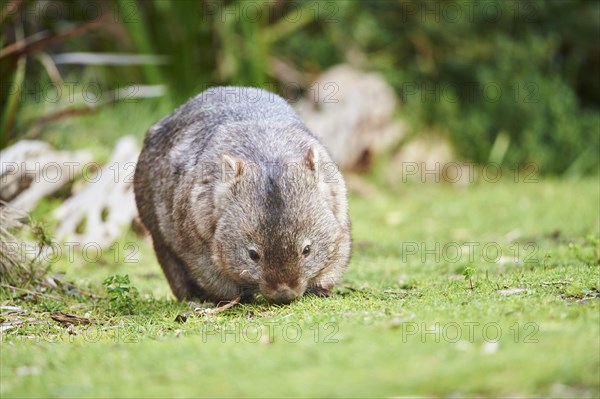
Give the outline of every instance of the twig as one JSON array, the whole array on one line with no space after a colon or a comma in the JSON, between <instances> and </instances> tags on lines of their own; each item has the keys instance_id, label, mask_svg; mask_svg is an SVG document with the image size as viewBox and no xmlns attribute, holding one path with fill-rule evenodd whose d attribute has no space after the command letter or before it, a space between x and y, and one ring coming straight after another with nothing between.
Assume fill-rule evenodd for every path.
<instances>
[{"instance_id":1,"label":"twig","mask_svg":"<svg viewBox=\"0 0 600 399\"><path fill-rule=\"evenodd\" d=\"M62 299L61 298L48 294L37 292L22 288L16 287L6 284L0 284L1 287L8 288L8 289L22 291L26 293L30 294L34 296L43 296L56 300L60 301Z\"/></svg>"},{"instance_id":2,"label":"twig","mask_svg":"<svg viewBox=\"0 0 600 399\"><path fill-rule=\"evenodd\" d=\"M36 51L61 42L71 37L79 35L107 24L105 21L93 21L86 24L49 36L41 33L37 33L32 36L17 41L0 50L0 59L13 54L17 57L25 53Z\"/></svg>"},{"instance_id":3,"label":"twig","mask_svg":"<svg viewBox=\"0 0 600 399\"><path fill-rule=\"evenodd\" d=\"M219 313L224 311L230 308L239 303L241 299L241 295L237 295L239 296L234 297L231 301L222 306L214 308L208 309L200 309L200 313L204 315L211 315Z\"/></svg>"}]
</instances>

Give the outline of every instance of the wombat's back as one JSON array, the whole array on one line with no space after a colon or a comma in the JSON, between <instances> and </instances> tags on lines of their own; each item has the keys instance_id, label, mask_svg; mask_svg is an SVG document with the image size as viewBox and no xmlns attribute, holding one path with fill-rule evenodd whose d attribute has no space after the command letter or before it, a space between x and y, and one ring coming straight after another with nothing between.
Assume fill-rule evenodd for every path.
<instances>
[{"instance_id":1,"label":"wombat's back","mask_svg":"<svg viewBox=\"0 0 600 399\"><path fill-rule=\"evenodd\" d=\"M295 125L310 134L294 111L285 100L274 94L258 88L228 86L208 89L193 98L153 125L148 133L146 146L159 146L163 149L165 143L172 143L185 136L193 136L194 140L191 144L190 151L202 149L217 130L217 127L234 123L245 123L270 121L282 124Z\"/></svg>"}]
</instances>

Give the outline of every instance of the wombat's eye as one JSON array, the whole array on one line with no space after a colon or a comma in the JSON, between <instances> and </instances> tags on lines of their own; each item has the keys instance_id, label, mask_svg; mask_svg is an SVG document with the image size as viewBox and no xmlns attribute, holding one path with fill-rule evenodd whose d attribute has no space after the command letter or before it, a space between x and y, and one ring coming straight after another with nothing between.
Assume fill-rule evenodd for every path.
<instances>
[{"instance_id":1,"label":"wombat's eye","mask_svg":"<svg viewBox=\"0 0 600 399\"><path fill-rule=\"evenodd\" d=\"M310 245L306 245L303 250L302 253L304 256L308 256L310 253L310 249L311 251Z\"/></svg>"},{"instance_id":2,"label":"wombat's eye","mask_svg":"<svg viewBox=\"0 0 600 399\"><path fill-rule=\"evenodd\" d=\"M256 250L250 249L248 252L249 256L254 262L258 262L260 258L260 256Z\"/></svg>"}]
</instances>

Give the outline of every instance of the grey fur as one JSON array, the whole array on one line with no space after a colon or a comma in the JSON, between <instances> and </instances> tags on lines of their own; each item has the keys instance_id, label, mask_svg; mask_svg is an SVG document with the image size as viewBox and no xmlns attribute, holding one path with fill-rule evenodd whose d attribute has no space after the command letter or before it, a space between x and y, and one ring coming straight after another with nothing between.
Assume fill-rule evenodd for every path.
<instances>
[{"instance_id":1,"label":"grey fur","mask_svg":"<svg viewBox=\"0 0 600 399\"><path fill-rule=\"evenodd\" d=\"M345 184L341 175L324 147L305 126L290 106L279 96L260 89L237 87L218 87L204 91L152 126L148 131L135 173L134 184L137 205L142 221L151 233L157 257L174 293L180 300L205 299L217 302L240 295L248 301L256 291L275 303L287 303L307 292L326 295L346 269L351 251L350 221L348 216Z\"/></svg>"}]
</instances>

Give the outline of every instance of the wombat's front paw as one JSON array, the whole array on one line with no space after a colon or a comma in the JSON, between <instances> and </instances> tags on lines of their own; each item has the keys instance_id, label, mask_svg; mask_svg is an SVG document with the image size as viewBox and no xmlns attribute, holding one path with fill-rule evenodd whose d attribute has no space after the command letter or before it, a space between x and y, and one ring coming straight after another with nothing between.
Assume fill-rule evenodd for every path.
<instances>
[{"instance_id":1,"label":"wombat's front paw","mask_svg":"<svg viewBox=\"0 0 600 399\"><path fill-rule=\"evenodd\" d=\"M317 286L315 287L311 287L306 290L306 294L309 295L316 295L316 296L325 298L330 296L332 294L331 293L330 289L328 289L321 287Z\"/></svg>"},{"instance_id":2,"label":"wombat's front paw","mask_svg":"<svg viewBox=\"0 0 600 399\"><path fill-rule=\"evenodd\" d=\"M240 303L247 304L254 302L254 292L252 291L242 291L242 292L240 295Z\"/></svg>"}]
</instances>

